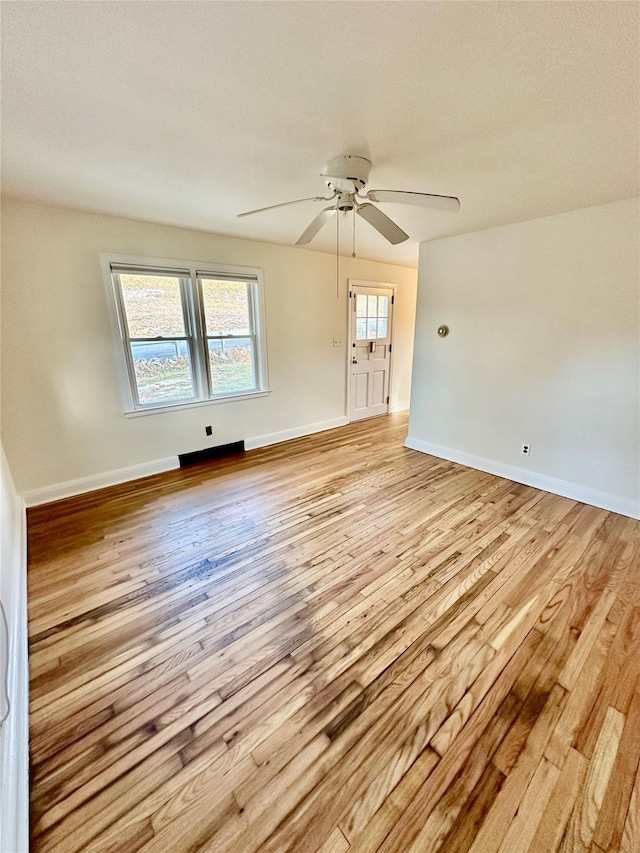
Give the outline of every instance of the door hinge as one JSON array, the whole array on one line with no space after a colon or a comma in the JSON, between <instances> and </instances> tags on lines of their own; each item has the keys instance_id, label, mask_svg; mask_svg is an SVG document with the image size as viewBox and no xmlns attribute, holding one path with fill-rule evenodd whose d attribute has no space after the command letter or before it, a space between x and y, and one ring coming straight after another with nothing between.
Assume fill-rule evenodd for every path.
<instances>
[{"instance_id":1,"label":"door hinge","mask_svg":"<svg viewBox=\"0 0 640 853\"><path fill-rule=\"evenodd\" d=\"M394 305L395 299L395 295L392 295L391 300L391 304Z\"/></svg>"},{"instance_id":2,"label":"door hinge","mask_svg":"<svg viewBox=\"0 0 640 853\"><path fill-rule=\"evenodd\" d=\"M352 292L350 289L349 294L349 298L352 298Z\"/></svg>"},{"instance_id":3,"label":"door hinge","mask_svg":"<svg viewBox=\"0 0 640 853\"><path fill-rule=\"evenodd\" d=\"M392 344L390 344L388 350L390 354L392 351Z\"/></svg>"},{"instance_id":4,"label":"door hinge","mask_svg":"<svg viewBox=\"0 0 640 853\"><path fill-rule=\"evenodd\" d=\"M386 400L387 404L389 404L390 400L390 398L388 395Z\"/></svg>"}]
</instances>

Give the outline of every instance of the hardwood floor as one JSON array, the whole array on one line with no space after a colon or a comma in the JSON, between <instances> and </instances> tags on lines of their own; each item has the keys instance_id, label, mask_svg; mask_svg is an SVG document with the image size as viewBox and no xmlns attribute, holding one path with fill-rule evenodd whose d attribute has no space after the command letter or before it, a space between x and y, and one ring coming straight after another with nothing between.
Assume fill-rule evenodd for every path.
<instances>
[{"instance_id":1,"label":"hardwood floor","mask_svg":"<svg viewBox=\"0 0 640 853\"><path fill-rule=\"evenodd\" d=\"M640 852L640 523L406 449L406 415L394 415L29 511L31 684L32 834L34 851L159 851L262 851L502 853Z\"/></svg>"}]
</instances>

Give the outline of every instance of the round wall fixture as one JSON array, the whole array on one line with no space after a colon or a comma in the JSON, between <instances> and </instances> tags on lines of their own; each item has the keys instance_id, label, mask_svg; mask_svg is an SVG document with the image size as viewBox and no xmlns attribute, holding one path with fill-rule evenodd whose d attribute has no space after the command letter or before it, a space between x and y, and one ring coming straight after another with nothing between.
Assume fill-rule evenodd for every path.
<instances>
[{"instance_id":1,"label":"round wall fixture","mask_svg":"<svg viewBox=\"0 0 640 853\"><path fill-rule=\"evenodd\" d=\"M449 327L444 324L439 326L437 331L438 335L439 336L443 338L447 336L449 333Z\"/></svg>"}]
</instances>

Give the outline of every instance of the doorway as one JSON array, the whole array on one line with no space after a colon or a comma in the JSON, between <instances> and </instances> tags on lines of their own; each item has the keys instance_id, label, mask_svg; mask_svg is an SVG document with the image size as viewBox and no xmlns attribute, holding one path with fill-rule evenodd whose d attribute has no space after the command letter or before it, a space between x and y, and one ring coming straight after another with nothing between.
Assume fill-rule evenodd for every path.
<instances>
[{"instance_id":1,"label":"doorway","mask_svg":"<svg viewBox=\"0 0 640 853\"><path fill-rule=\"evenodd\" d=\"M386 414L389 410L393 327L394 285L384 283L349 280L348 414L350 422Z\"/></svg>"}]
</instances>

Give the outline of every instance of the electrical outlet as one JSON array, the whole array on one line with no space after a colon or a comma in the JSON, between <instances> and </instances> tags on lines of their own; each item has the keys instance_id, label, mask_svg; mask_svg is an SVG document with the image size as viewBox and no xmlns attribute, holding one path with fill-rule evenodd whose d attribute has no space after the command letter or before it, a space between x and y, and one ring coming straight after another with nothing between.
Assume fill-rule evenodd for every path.
<instances>
[{"instance_id":1,"label":"electrical outlet","mask_svg":"<svg viewBox=\"0 0 640 853\"><path fill-rule=\"evenodd\" d=\"M212 434L212 426L209 425L205 427L205 432L207 436L211 436Z\"/></svg>"},{"instance_id":2,"label":"electrical outlet","mask_svg":"<svg viewBox=\"0 0 640 853\"><path fill-rule=\"evenodd\" d=\"M337 338L333 338L333 347L335 348L342 347L343 344L342 339Z\"/></svg>"},{"instance_id":3,"label":"electrical outlet","mask_svg":"<svg viewBox=\"0 0 640 853\"><path fill-rule=\"evenodd\" d=\"M530 451L531 447L530 444L524 444L522 445L522 449L521 451L523 455L530 455Z\"/></svg>"}]
</instances>

